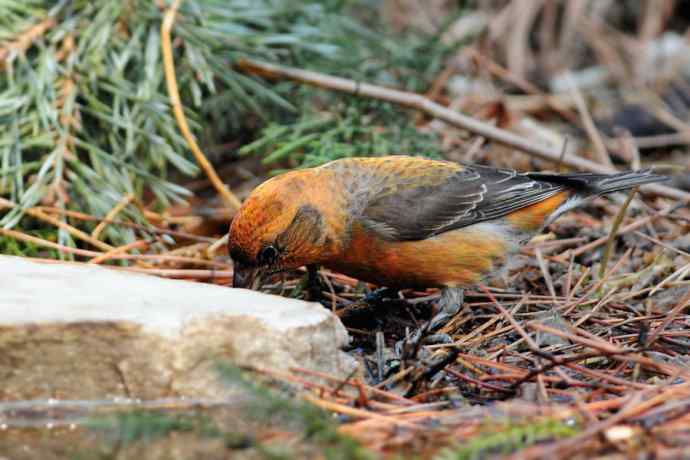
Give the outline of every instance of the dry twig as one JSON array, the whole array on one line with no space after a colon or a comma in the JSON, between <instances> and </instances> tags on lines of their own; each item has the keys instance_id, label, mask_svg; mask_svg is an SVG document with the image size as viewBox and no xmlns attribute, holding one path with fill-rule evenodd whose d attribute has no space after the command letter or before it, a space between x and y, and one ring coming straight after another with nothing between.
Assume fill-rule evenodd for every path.
<instances>
[{"instance_id":1,"label":"dry twig","mask_svg":"<svg viewBox=\"0 0 690 460\"><path fill-rule=\"evenodd\" d=\"M207 159L196 142L186 120L180 98L174 67L173 55L170 34L181 0L175 0L165 13L160 32L164 69L170 102L181 132L188 144L197 162L207 176L211 183L227 205L238 210L242 203L221 181L212 165Z\"/></svg>"},{"instance_id":2,"label":"dry twig","mask_svg":"<svg viewBox=\"0 0 690 460\"><path fill-rule=\"evenodd\" d=\"M612 173L616 171L612 168L583 158L566 154L562 156L560 149L539 144L510 132L490 125L436 103L418 94L401 91L310 71L251 60L243 59L236 64L244 71L272 78L285 78L328 89L381 100L422 111L455 126L500 143L520 150L545 160L561 163L579 170L600 173ZM657 184L650 184L642 187L642 191L690 203L690 193L668 186Z\"/></svg>"}]
</instances>

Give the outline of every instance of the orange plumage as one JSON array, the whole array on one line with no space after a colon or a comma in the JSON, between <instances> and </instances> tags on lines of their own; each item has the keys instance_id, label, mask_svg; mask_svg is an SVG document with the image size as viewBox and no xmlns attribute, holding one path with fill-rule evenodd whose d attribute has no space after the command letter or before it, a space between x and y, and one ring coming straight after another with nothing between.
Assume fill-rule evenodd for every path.
<instances>
[{"instance_id":1,"label":"orange plumage","mask_svg":"<svg viewBox=\"0 0 690 460\"><path fill-rule=\"evenodd\" d=\"M259 270L273 272L313 264L321 265L362 280L390 287L462 287L480 282L500 268L511 254L560 214L590 197L664 179L647 171L621 173L612 175L592 174L569 174L561 175L526 173L404 156L337 160L317 168L293 171L268 180L253 191L232 222L229 237L229 250L235 264L235 286L246 286L248 272Z\"/></svg>"}]
</instances>

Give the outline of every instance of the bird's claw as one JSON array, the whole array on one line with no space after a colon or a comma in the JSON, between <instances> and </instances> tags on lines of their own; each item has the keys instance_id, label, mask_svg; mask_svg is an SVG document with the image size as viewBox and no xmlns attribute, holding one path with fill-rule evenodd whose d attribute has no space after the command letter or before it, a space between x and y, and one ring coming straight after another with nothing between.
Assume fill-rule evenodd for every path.
<instances>
[{"instance_id":1,"label":"bird's claw","mask_svg":"<svg viewBox=\"0 0 690 460\"><path fill-rule=\"evenodd\" d=\"M395 297L396 291L389 288L384 287L373 290L364 296L363 301L364 302L370 305L375 306L381 303L385 298L390 297Z\"/></svg>"},{"instance_id":2,"label":"bird's claw","mask_svg":"<svg viewBox=\"0 0 690 460\"><path fill-rule=\"evenodd\" d=\"M427 322L416 330L410 335L395 343L395 352L399 359L404 362L415 357L417 354L423 339L426 335L428 331L428 327L429 323Z\"/></svg>"},{"instance_id":3,"label":"bird's claw","mask_svg":"<svg viewBox=\"0 0 690 460\"><path fill-rule=\"evenodd\" d=\"M441 298L439 302L439 311L431 319L416 330L409 336L397 343L395 347L396 353L404 363L407 360L415 358L422 343L453 343L452 339L446 334L436 334L435 332L439 330L444 326L459 312L464 300L464 294L462 289L447 288L443 290Z\"/></svg>"},{"instance_id":4,"label":"bird's claw","mask_svg":"<svg viewBox=\"0 0 690 460\"><path fill-rule=\"evenodd\" d=\"M464 290L456 288L447 288L443 290L439 303L440 314L441 313L448 315L451 317L457 314L464 302Z\"/></svg>"},{"instance_id":5,"label":"bird's claw","mask_svg":"<svg viewBox=\"0 0 690 460\"><path fill-rule=\"evenodd\" d=\"M423 343L429 345L434 344L451 344L454 342L450 335L443 333L435 333L428 336L424 338Z\"/></svg>"}]
</instances>

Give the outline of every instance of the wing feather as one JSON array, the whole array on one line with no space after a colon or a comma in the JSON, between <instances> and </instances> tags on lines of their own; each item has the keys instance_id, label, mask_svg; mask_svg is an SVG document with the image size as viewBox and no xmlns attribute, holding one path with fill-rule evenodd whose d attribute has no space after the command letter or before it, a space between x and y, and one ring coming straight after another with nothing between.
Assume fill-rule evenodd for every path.
<instances>
[{"instance_id":1,"label":"wing feather","mask_svg":"<svg viewBox=\"0 0 690 460\"><path fill-rule=\"evenodd\" d=\"M452 230L489 220L496 219L528 206L535 204L560 192L565 186L557 183L535 180L528 175L511 170L471 165L455 171L439 184L417 186L414 182L403 180L391 192L379 197L373 197L362 211L362 223L388 240L416 240L425 239Z\"/></svg>"}]
</instances>

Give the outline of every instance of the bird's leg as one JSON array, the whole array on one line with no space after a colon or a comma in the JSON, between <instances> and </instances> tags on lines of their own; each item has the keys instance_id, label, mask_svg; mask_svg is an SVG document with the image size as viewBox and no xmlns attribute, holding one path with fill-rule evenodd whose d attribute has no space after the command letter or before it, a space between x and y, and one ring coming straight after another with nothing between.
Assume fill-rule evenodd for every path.
<instances>
[{"instance_id":1,"label":"bird's leg","mask_svg":"<svg viewBox=\"0 0 690 460\"><path fill-rule=\"evenodd\" d=\"M397 290L385 287L381 287L372 291L363 298L363 301L368 304L374 306L380 304L384 298L397 298Z\"/></svg>"},{"instance_id":2,"label":"bird's leg","mask_svg":"<svg viewBox=\"0 0 690 460\"><path fill-rule=\"evenodd\" d=\"M431 318L429 328L432 331L437 331L447 324L459 311L464 301L464 290L460 288L444 288L442 291L438 306L439 307L437 313Z\"/></svg>"},{"instance_id":3,"label":"bird's leg","mask_svg":"<svg viewBox=\"0 0 690 460\"><path fill-rule=\"evenodd\" d=\"M319 276L318 272L318 268L315 264L307 265L307 296L308 300L313 301L318 301L322 296L322 290L323 288Z\"/></svg>"},{"instance_id":4,"label":"bird's leg","mask_svg":"<svg viewBox=\"0 0 690 460\"><path fill-rule=\"evenodd\" d=\"M444 288L439 301L437 313L427 322L420 327L410 336L396 344L396 350L401 359L405 360L416 356L422 341L438 343L449 343L453 340L446 334L434 334L444 326L459 312L464 300L464 291L459 288Z\"/></svg>"}]
</instances>

